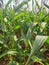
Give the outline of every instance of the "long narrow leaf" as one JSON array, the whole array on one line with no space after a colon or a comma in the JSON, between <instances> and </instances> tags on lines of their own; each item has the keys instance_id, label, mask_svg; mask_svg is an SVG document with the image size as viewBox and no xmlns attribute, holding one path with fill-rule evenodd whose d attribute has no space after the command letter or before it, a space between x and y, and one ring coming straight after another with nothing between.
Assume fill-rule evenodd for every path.
<instances>
[{"instance_id":1,"label":"long narrow leaf","mask_svg":"<svg viewBox=\"0 0 49 65\"><path fill-rule=\"evenodd\" d=\"M43 0L43 4L49 9L49 7Z\"/></svg>"},{"instance_id":2,"label":"long narrow leaf","mask_svg":"<svg viewBox=\"0 0 49 65\"><path fill-rule=\"evenodd\" d=\"M1 58L9 54L12 55L16 55L17 51L6 51L8 52L4 52L4 53L0 55L0 59Z\"/></svg>"},{"instance_id":3,"label":"long narrow leaf","mask_svg":"<svg viewBox=\"0 0 49 65\"><path fill-rule=\"evenodd\" d=\"M36 36L36 38L32 49L28 59L25 65L29 65L28 64L32 55L34 55L35 52L39 50L42 45L43 45L47 38L47 36Z\"/></svg>"},{"instance_id":4,"label":"long narrow leaf","mask_svg":"<svg viewBox=\"0 0 49 65\"><path fill-rule=\"evenodd\" d=\"M38 8L39 10L40 8L40 7L37 1L38 0L35 0L36 5Z\"/></svg>"},{"instance_id":5,"label":"long narrow leaf","mask_svg":"<svg viewBox=\"0 0 49 65\"><path fill-rule=\"evenodd\" d=\"M12 1L13 0L8 0L7 5L6 3L5 10L8 6Z\"/></svg>"}]
</instances>

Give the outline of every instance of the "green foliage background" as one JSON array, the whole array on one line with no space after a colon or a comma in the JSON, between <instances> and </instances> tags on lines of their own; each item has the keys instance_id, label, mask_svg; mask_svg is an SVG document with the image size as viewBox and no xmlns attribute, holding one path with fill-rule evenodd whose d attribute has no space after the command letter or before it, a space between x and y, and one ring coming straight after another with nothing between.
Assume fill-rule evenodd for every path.
<instances>
[{"instance_id":1,"label":"green foliage background","mask_svg":"<svg viewBox=\"0 0 49 65\"><path fill-rule=\"evenodd\" d=\"M8 7L12 0L9 0L5 7L5 8L2 9L1 7L0 12L0 61L1 61L5 60L4 61L3 63L7 64L6 63L5 59L6 61L6 57L8 62L7 65L30 65L34 63L34 62L38 62L42 65L47 65L49 64L48 60L49 62L48 56L46 57L44 56L44 52L47 50L49 50L49 13L47 13L45 9L43 9L41 10L40 6L39 6L37 1L35 1L37 5L37 7L38 7L40 11L38 12L31 11L31 12L24 9L25 10L19 10L18 12L17 8L20 8L18 7L17 6L15 11L15 8L11 9L13 8ZM28 7L28 3L27 1L27 5Z\"/></svg>"}]
</instances>

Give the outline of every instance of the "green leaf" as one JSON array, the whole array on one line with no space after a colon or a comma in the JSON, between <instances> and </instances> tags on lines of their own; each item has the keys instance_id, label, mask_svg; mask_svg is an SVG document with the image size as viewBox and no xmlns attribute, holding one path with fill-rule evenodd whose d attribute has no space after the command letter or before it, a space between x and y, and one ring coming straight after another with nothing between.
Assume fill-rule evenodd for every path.
<instances>
[{"instance_id":1,"label":"green leaf","mask_svg":"<svg viewBox=\"0 0 49 65\"><path fill-rule=\"evenodd\" d=\"M0 44L4 46L5 48L9 49L8 45L4 43L2 42L4 41L0 41Z\"/></svg>"},{"instance_id":2,"label":"green leaf","mask_svg":"<svg viewBox=\"0 0 49 65\"><path fill-rule=\"evenodd\" d=\"M17 53L17 51L7 51L3 53L0 55L0 59L1 58L9 54L12 55L16 55Z\"/></svg>"},{"instance_id":3,"label":"green leaf","mask_svg":"<svg viewBox=\"0 0 49 65\"><path fill-rule=\"evenodd\" d=\"M49 48L49 35L45 43L46 48Z\"/></svg>"},{"instance_id":4,"label":"green leaf","mask_svg":"<svg viewBox=\"0 0 49 65\"><path fill-rule=\"evenodd\" d=\"M35 56L32 57L32 58L34 62L38 62L42 65L45 65L41 62L42 60Z\"/></svg>"},{"instance_id":5,"label":"green leaf","mask_svg":"<svg viewBox=\"0 0 49 65\"><path fill-rule=\"evenodd\" d=\"M19 65L19 63L14 61L10 61L7 65Z\"/></svg>"},{"instance_id":6,"label":"green leaf","mask_svg":"<svg viewBox=\"0 0 49 65\"><path fill-rule=\"evenodd\" d=\"M40 8L40 7L37 1L38 0L35 0L36 5L38 8L39 10Z\"/></svg>"},{"instance_id":7,"label":"green leaf","mask_svg":"<svg viewBox=\"0 0 49 65\"><path fill-rule=\"evenodd\" d=\"M8 0L7 5L6 3L5 10L8 6L12 1L13 0Z\"/></svg>"},{"instance_id":8,"label":"green leaf","mask_svg":"<svg viewBox=\"0 0 49 65\"><path fill-rule=\"evenodd\" d=\"M28 65L29 62L32 55L33 55L39 50L46 40L47 38L47 36L41 36L37 35L33 46L31 52L27 61L25 65Z\"/></svg>"},{"instance_id":9,"label":"green leaf","mask_svg":"<svg viewBox=\"0 0 49 65\"><path fill-rule=\"evenodd\" d=\"M46 41L47 44L49 44L49 36Z\"/></svg>"},{"instance_id":10,"label":"green leaf","mask_svg":"<svg viewBox=\"0 0 49 65\"><path fill-rule=\"evenodd\" d=\"M22 27L19 25L18 24L15 28L15 30L17 30Z\"/></svg>"}]
</instances>

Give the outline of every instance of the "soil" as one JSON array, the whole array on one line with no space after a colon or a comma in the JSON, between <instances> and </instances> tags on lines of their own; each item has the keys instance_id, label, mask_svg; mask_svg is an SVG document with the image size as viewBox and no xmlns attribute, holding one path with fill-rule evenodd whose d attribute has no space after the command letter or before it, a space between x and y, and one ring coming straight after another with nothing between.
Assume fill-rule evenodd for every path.
<instances>
[{"instance_id":1,"label":"soil","mask_svg":"<svg viewBox=\"0 0 49 65\"><path fill-rule=\"evenodd\" d=\"M4 65L3 62L0 61L0 65Z\"/></svg>"},{"instance_id":2,"label":"soil","mask_svg":"<svg viewBox=\"0 0 49 65\"><path fill-rule=\"evenodd\" d=\"M31 65L42 65L38 62L35 62Z\"/></svg>"},{"instance_id":3,"label":"soil","mask_svg":"<svg viewBox=\"0 0 49 65\"><path fill-rule=\"evenodd\" d=\"M49 49L44 52L44 56L49 60Z\"/></svg>"},{"instance_id":4,"label":"soil","mask_svg":"<svg viewBox=\"0 0 49 65\"><path fill-rule=\"evenodd\" d=\"M22 40L20 43L21 48L24 50L26 46L25 45L24 41Z\"/></svg>"}]
</instances>

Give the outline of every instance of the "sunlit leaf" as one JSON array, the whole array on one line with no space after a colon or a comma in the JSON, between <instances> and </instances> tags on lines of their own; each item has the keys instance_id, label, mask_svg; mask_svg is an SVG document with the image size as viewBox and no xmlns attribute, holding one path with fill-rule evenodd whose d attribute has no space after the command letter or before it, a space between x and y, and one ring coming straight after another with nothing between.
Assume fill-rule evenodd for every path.
<instances>
[{"instance_id":1,"label":"sunlit leaf","mask_svg":"<svg viewBox=\"0 0 49 65\"><path fill-rule=\"evenodd\" d=\"M27 61L25 65L28 65L29 62L32 55L33 55L39 50L46 40L47 38L47 36L39 36L37 35L33 46L31 52Z\"/></svg>"}]
</instances>

